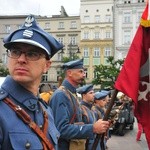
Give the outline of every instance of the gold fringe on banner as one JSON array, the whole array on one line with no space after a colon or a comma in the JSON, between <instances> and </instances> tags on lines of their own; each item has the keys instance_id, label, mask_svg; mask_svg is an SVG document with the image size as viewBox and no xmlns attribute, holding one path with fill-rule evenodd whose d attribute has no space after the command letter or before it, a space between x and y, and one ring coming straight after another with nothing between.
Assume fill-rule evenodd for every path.
<instances>
[{"instance_id":1,"label":"gold fringe on banner","mask_svg":"<svg viewBox=\"0 0 150 150\"><path fill-rule=\"evenodd\" d=\"M150 27L150 20L145 20L141 18L140 23L142 26L146 27Z\"/></svg>"}]
</instances>

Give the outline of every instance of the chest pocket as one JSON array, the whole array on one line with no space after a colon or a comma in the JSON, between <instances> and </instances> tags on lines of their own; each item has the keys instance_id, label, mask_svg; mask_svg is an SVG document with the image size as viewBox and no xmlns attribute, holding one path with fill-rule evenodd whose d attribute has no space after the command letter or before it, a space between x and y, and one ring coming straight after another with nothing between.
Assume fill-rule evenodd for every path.
<instances>
[{"instance_id":1,"label":"chest pocket","mask_svg":"<svg viewBox=\"0 0 150 150\"><path fill-rule=\"evenodd\" d=\"M28 149L33 150L42 150L43 147L39 139L36 135L29 133L21 132L17 132L13 131L15 132L10 132L9 135L10 141L13 149L16 150L30 150Z\"/></svg>"}]
</instances>

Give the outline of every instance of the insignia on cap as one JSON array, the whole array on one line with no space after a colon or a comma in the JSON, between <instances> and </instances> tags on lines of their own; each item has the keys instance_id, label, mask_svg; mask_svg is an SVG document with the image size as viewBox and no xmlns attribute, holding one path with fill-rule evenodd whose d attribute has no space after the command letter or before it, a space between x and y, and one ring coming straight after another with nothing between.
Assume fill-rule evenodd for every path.
<instances>
[{"instance_id":1,"label":"insignia on cap","mask_svg":"<svg viewBox=\"0 0 150 150\"><path fill-rule=\"evenodd\" d=\"M29 30L25 30L23 33L23 36L26 38L31 38L33 35L33 31Z\"/></svg>"},{"instance_id":2,"label":"insignia on cap","mask_svg":"<svg viewBox=\"0 0 150 150\"><path fill-rule=\"evenodd\" d=\"M32 26L32 22L35 20L33 16L28 16L25 20L25 25L24 23L25 27L31 27Z\"/></svg>"}]
</instances>

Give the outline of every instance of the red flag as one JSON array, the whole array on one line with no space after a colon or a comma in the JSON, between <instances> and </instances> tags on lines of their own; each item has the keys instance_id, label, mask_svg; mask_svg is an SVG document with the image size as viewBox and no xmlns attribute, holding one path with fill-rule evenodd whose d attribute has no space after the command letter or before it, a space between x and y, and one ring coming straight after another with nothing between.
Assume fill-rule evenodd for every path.
<instances>
[{"instance_id":1,"label":"red flag","mask_svg":"<svg viewBox=\"0 0 150 150\"><path fill-rule=\"evenodd\" d=\"M133 99L135 106L135 115L139 121L140 122L142 123L146 137L149 149L150 149L150 20L146 20L148 16L148 3L142 16L141 21L141 22L130 47L122 68L115 83L115 88L127 95L131 98Z\"/></svg>"}]
</instances>

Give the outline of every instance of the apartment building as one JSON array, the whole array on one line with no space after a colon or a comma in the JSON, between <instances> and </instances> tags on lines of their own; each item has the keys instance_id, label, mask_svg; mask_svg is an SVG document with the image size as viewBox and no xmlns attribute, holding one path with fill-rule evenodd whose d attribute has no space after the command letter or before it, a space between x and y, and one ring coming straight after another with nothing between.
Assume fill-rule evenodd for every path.
<instances>
[{"instance_id":1,"label":"apartment building","mask_svg":"<svg viewBox=\"0 0 150 150\"><path fill-rule=\"evenodd\" d=\"M82 54L78 53L80 49L80 35L81 31L80 18L79 16L69 16L65 10L63 6L61 6L61 8L60 15L52 15L52 17L47 18L43 19L43 18L38 20L40 26L44 27L44 30L48 32L53 36L60 42L64 45L63 49L55 55L52 59L52 65L50 69L42 80L52 82L57 82L58 80L58 78L61 72L62 58L65 57L72 57L73 60L73 56L77 54L80 58Z\"/></svg>"},{"instance_id":2,"label":"apartment building","mask_svg":"<svg viewBox=\"0 0 150 150\"><path fill-rule=\"evenodd\" d=\"M0 57L1 63L5 66L7 61L6 50L3 46L3 40L5 36L6 36L15 30L20 28L26 17L27 16L0 16Z\"/></svg>"},{"instance_id":3,"label":"apartment building","mask_svg":"<svg viewBox=\"0 0 150 150\"><path fill-rule=\"evenodd\" d=\"M133 39L139 25L141 16L145 8L146 4L146 0L114 0L114 19L113 24L114 28L114 43L115 55L115 59L121 59L125 58L128 52L128 51Z\"/></svg>"},{"instance_id":4,"label":"apartment building","mask_svg":"<svg viewBox=\"0 0 150 150\"><path fill-rule=\"evenodd\" d=\"M112 10L113 4L112 0L81 0L80 14L81 22L81 43L82 55L84 58L84 64L86 68L87 78L87 83L92 81L95 76L94 71L95 64L96 65L104 64L107 65L106 59L108 56L112 56L114 55L113 44L113 14Z\"/></svg>"},{"instance_id":5,"label":"apartment building","mask_svg":"<svg viewBox=\"0 0 150 150\"><path fill-rule=\"evenodd\" d=\"M61 71L60 67L62 64L62 59L64 56L73 58L76 53L80 58L84 56L84 65L86 69L86 82L89 83L92 81L95 76L94 69L95 65L99 65L101 64L108 65L105 59L109 56L113 56L117 59L122 59L126 57L129 48L131 44L139 24L140 19L146 5L146 0L80 0L80 16L69 16L62 5L60 15L53 15L50 17L36 16L37 21L43 29L51 34L59 41L64 44L64 48L59 52L52 58L52 65L50 69L43 77L43 81L53 82L57 82L59 76ZM27 16L22 16L19 15L15 16L0 16L0 49L1 47L0 56L1 62L5 65L7 61L6 53L3 44L3 38L11 32L19 28L24 21Z\"/></svg>"}]
</instances>

